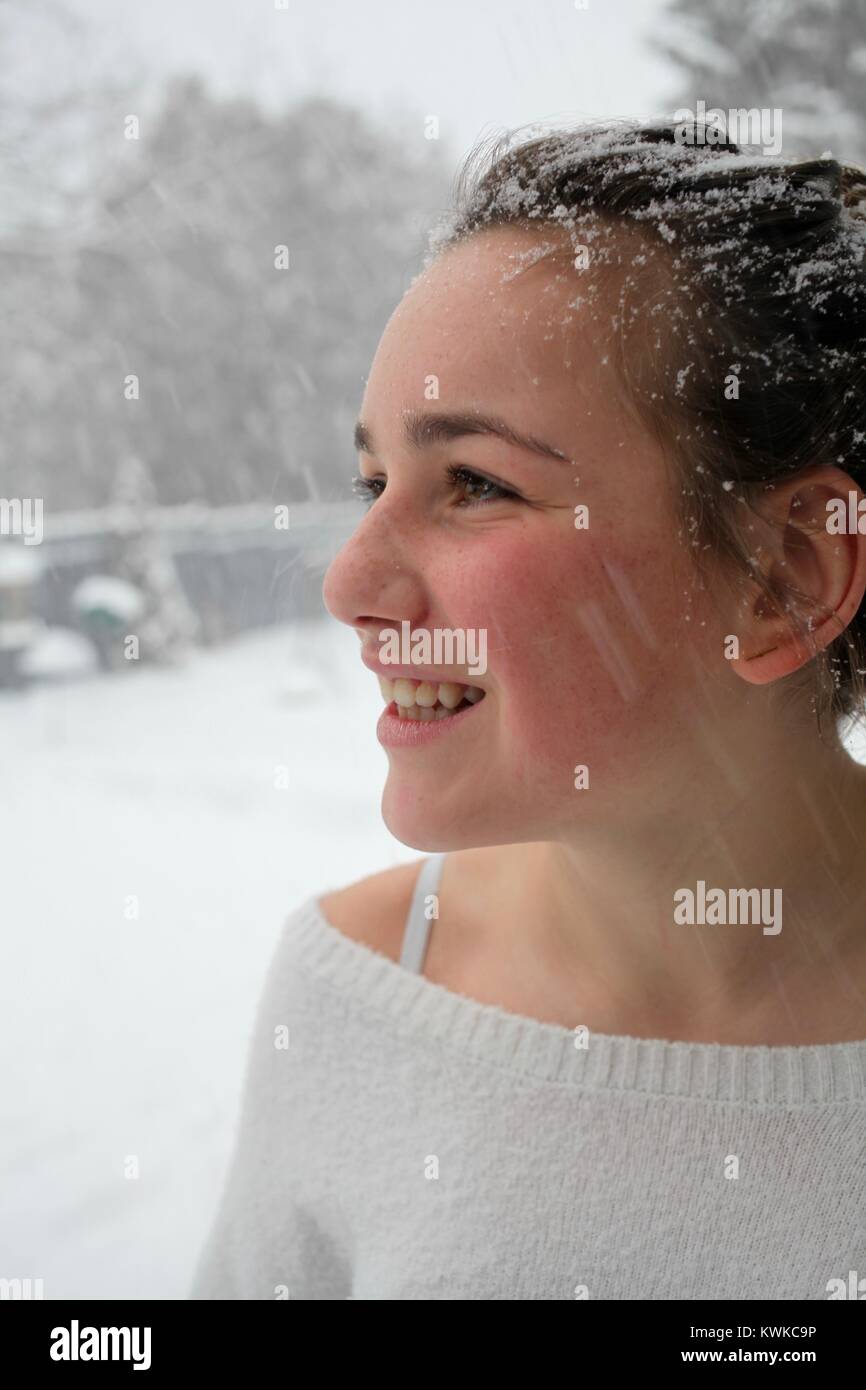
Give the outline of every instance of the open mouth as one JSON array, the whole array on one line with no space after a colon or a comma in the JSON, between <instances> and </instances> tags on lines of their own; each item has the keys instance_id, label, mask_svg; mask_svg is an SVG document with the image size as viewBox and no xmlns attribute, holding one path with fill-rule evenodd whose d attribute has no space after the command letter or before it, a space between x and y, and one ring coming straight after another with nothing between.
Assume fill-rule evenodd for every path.
<instances>
[{"instance_id":1,"label":"open mouth","mask_svg":"<svg viewBox=\"0 0 866 1390\"><path fill-rule=\"evenodd\" d=\"M478 687L450 682L436 684L431 682L400 678L393 681L379 675L379 683L383 697L389 705L394 704L397 717L424 722L445 719L478 702L484 698L485 692Z\"/></svg>"}]
</instances>

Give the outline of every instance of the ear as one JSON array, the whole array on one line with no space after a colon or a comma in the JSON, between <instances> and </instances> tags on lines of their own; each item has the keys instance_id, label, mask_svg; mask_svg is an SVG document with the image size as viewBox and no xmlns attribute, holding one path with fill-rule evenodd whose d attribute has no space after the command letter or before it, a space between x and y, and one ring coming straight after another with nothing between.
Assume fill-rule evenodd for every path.
<instances>
[{"instance_id":1,"label":"ear","mask_svg":"<svg viewBox=\"0 0 866 1390\"><path fill-rule=\"evenodd\" d=\"M835 466L823 466L768 486L757 508L758 516L748 529L748 540L755 550L755 566L769 582L779 600L772 602L756 581L749 581L734 627L739 639L740 655L729 663L741 678L752 684L768 684L804 666L838 637L856 615L866 590L866 497L849 475ZM811 642L805 642L784 604L797 604L797 594L802 595L802 614L811 627ZM784 586L795 592L786 601Z\"/></svg>"}]
</instances>

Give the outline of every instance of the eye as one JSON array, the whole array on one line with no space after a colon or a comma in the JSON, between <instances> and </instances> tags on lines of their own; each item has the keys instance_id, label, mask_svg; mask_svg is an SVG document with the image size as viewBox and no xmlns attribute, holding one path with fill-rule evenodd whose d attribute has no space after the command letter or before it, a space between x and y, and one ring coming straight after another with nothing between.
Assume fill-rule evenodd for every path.
<instances>
[{"instance_id":1,"label":"eye","mask_svg":"<svg viewBox=\"0 0 866 1390\"><path fill-rule=\"evenodd\" d=\"M447 477L453 486L460 489L464 494L465 505L473 507L503 500L520 500L518 494L501 484L485 477L463 466L451 464L446 471ZM381 495L386 483L381 479L370 479L358 474L352 480L352 488L354 495L369 505Z\"/></svg>"},{"instance_id":2,"label":"eye","mask_svg":"<svg viewBox=\"0 0 866 1390\"><path fill-rule=\"evenodd\" d=\"M352 493L368 506L380 495L380 489L384 487L382 480L365 478L361 474L352 478Z\"/></svg>"},{"instance_id":3,"label":"eye","mask_svg":"<svg viewBox=\"0 0 866 1390\"><path fill-rule=\"evenodd\" d=\"M477 489L476 496L467 498L467 505L476 506L502 500L519 500L516 493L502 485L463 466L453 465L447 469L448 476L454 485L462 488L466 495L473 489Z\"/></svg>"}]
</instances>

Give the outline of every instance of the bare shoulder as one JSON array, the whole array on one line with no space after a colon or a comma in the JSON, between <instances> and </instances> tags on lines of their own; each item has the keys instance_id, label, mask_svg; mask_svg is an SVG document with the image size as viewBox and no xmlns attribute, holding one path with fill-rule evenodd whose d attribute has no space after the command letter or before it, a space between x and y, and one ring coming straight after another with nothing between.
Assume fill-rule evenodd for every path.
<instances>
[{"instance_id":1,"label":"bare shoulder","mask_svg":"<svg viewBox=\"0 0 866 1390\"><path fill-rule=\"evenodd\" d=\"M417 877L424 858L377 873L323 896L319 901L321 912L330 924L344 935L386 955L395 960L399 959L404 927Z\"/></svg>"}]
</instances>

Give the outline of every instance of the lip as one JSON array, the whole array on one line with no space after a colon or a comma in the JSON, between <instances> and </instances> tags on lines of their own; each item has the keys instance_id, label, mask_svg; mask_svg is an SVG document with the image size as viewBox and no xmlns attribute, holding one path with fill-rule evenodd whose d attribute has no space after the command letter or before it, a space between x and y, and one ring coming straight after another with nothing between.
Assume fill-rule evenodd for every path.
<instances>
[{"instance_id":1,"label":"lip","mask_svg":"<svg viewBox=\"0 0 866 1390\"><path fill-rule=\"evenodd\" d=\"M462 727L463 722L483 706L487 697L445 718L423 722L419 720L399 717L396 713L396 702L392 701L381 714L376 729L378 741L385 747L411 747L423 745L438 739L456 727Z\"/></svg>"}]
</instances>

